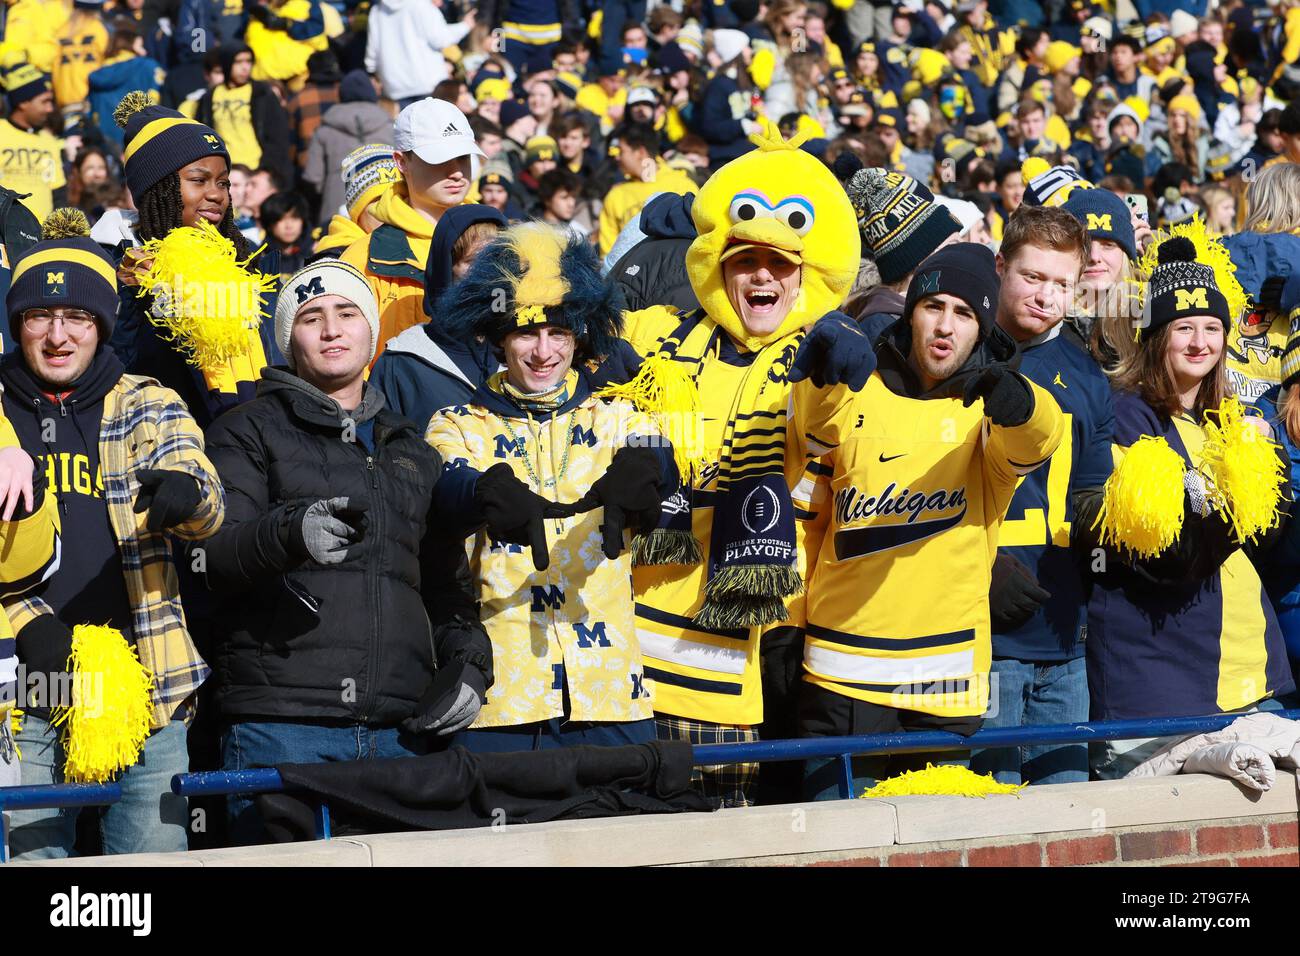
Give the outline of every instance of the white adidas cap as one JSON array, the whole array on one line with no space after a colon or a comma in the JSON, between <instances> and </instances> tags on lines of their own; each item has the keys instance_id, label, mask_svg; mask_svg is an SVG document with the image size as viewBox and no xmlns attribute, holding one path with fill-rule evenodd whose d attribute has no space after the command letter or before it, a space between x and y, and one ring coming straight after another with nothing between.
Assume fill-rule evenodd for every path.
<instances>
[{"instance_id":1,"label":"white adidas cap","mask_svg":"<svg viewBox=\"0 0 1300 956\"><path fill-rule=\"evenodd\" d=\"M412 151L424 162L435 165L463 156L487 158L476 143L466 117L453 103L428 97L403 109L397 118L394 129L394 148L401 152Z\"/></svg>"}]
</instances>

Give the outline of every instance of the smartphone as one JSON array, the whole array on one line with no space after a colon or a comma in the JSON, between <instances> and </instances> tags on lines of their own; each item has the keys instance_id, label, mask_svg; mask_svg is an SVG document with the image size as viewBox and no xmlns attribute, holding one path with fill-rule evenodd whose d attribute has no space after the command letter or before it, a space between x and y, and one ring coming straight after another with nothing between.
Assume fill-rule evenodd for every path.
<instances>
[{"instance_id":1,"label":"smartphone","mask_svg":"<svg viewBox=\"0 0 1300 956\"><path fill-rule=\"evenodd\" d=\"M1125 195L1125 201L1140 219L1149 223L1149 210L1148 199L1146 195L1137 193Z\"/></svg>"}]
</instances>

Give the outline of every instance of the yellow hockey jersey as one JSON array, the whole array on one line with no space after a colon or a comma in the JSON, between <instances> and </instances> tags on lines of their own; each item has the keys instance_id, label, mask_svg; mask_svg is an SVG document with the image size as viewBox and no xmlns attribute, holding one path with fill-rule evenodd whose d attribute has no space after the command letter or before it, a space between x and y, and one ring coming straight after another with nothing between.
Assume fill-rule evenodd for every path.
<instances>
[{"instance_id":1,"label":"yellow hockey jersey","mask_svg":"<svg viewBox=\"0 0 1300 956\"><path fill-rule=\"evenodd\" d=\"M598 508L582 515L545 521L550 560L549 569L537 572L528 548L492 542L482 529L469 540L470 561L481 603L481 619L492 641L495 681L472 728L515 726L564 716L563 695L567 683L570 720L624 722L653 717L652 682L645 678L634 619L630 549L612 561L604 556L600 527L604 510ZM588 395L568 410L561 409L547 420L507 417L483 405L453 406L433 414L425 437L444 459L444 473L437 490L439 508L451 511L469 487L456 472L469 468L480 473L503 461L535 492L551 500L566 503L578 500L605 471L628 435L659 435L656 425L626 402L598 400Z\"/></svg>"},{"instance_id":2,"label":"yellow hockey jersey","mask_svg":"<svg viewBox=\"0 0 1300 956\"><path fill-rule=\"evenodd\" d=\"M809 559L804 679L832 692L889 707L945 716L980 715L987 707L991 646L988 595L999 530L1020 477L1046 462L1061 441L1065 419L1051 395L1030 382L1036 403L1029 421L1015 428L992 425L983 415L981 402L965 408L958 398L913 399L890 391L877 371L860 393L843 386L819 390L806 380L795 387L792 428L804 449L800 456L787 456L787 477L795 482L794 503L825 529Z\"/></svg>"},{"instance_id":3,"label":"yellow hockey jersey","mask_svg":"<svg viewBox=\"0 0 1300 956\"><path fill-rule=\"evenodd\" d=\"M719 355L706 357L698 381L702 410L703 455L710 465L695 482L696 506L691 513L692 531L704 558L696 565L646 565L633 568L638 633L648 673L655 682L656 712L723 724L748 726L763 722L763 705L760 668L760 640L765 627L706 631L692 621L704 603L712 529L712 508L698 505L715 491L725 425L747 369L744 365L732 364ZM678 313L659 307L626 314L626 336L640 354L648 354L682 322ZM797 596L787 601L788 620L773 627L800 626L803 619L803 596ZM817 531L806 522L796 522L797 565L803 567L807 534ZM706 338L717 327L709 320L700 323L692 335ZM689 336L681 351L695 355L693 339Z\"/></svg>"}]
</instances>

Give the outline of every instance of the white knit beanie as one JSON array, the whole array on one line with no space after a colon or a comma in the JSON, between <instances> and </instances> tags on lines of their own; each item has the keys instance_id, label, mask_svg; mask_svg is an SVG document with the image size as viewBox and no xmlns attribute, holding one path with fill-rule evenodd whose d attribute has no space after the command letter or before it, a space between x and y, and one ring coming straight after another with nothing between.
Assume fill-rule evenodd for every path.
<instances>
[{"instance_id":1,"label":"white knit beanie","mask_svg":"<svg viewBox=\"0 0 1300 956\"><path fill-rule=\"evenodd\" d=\"M280 292L275 313L275 327L276 341L290 368L296 368L290 345L294 321L299 311L313 299L328 295L337 295L353 303L360 308L370 327L370 360L375 357L380 329L377 303L371 287L363 274L353 266L340 260L326 258L302 268L285 282Z\"/></svg>"}]
</instances>

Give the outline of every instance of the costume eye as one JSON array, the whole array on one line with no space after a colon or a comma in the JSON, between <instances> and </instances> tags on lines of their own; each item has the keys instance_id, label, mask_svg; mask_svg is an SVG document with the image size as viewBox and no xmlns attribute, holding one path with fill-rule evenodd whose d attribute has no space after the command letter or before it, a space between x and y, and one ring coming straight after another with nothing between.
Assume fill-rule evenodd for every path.
<instances>
[{"instance_id":1,"label":"costume eye","mask_svg":"<svg viewBox=\"0 0 1300 956\"><path fill-rule=\"evenodd\" d=\"M802 197L796 197L784 198L776 207L774 214L777 219L783 222L793 231L801 237L807 234L812 227L814 220L814 211L810 202Z\"/></svg>"},{"instance_id":2,"label":"costume eye","mask_svg":"<svg viewBox=\"0 0 1300 956\"><path fill-rule=\"evenodd\" d=\"M764 217L772 218L773 214L771 205L761 193L746 191L734 196L729 209L729 217L733 223L738 223Z\"/></svg>"}]
</instances>

